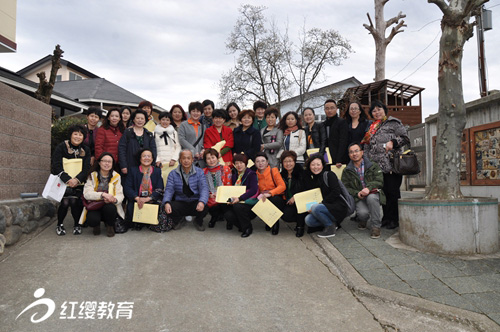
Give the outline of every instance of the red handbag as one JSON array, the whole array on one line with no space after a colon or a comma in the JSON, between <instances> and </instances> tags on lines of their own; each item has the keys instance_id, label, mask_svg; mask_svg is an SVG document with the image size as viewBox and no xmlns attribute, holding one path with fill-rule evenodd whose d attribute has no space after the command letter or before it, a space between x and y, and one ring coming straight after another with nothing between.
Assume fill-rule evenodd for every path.
<instances>
[{"instance_id":1,"label":"red handbag","mask_svg":"<svg viewBox=\"0 0 500 332\"><path fill-rule=\"evenodd\" d=\"M82 194L82 201L84 206L88 211L92 211L99 210L106 204L104 201L105 200L87 200ZM102 192L106 192L108 191L104 191Z\"/></svg>"}]
</instances>

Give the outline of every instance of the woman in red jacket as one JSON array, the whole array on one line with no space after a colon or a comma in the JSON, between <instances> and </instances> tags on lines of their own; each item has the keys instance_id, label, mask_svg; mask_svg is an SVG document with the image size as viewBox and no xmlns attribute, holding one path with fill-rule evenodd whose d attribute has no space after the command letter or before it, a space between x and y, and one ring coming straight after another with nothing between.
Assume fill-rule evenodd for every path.
<instances>
[{"instance_id":1,"label":"woman in red jacket","mask_svg":"<svg viewBox=\"0 0 500 332\"><path fill-rule=\"evenodd\" d=\"M95 150L96 156L100 156L104 152L108 152L112 155L114 160L118 163L118 145L124 131L124 125L122 121L120 110L117 108L113 108L109 110L104 120L104 125L98 129L95 145Z\"/></svg>"},{"instance_id":2,"label":"woman in red jacket","mask_svg":"<svg viewBox=\"0 0 500 332\"><path fill-rule=\"evenodd\" d=\"M220 150L220 154L226 166L230 166L232 163L232 149L234 145L233 131L228 127L224 125L226 118L225 111L221 109L217 109L212 113L213 125L206 130L204 138L204 149L206 150L212 148L216 144L221 141L225 141L224 146Z\"/></svg>"}]
</instances>

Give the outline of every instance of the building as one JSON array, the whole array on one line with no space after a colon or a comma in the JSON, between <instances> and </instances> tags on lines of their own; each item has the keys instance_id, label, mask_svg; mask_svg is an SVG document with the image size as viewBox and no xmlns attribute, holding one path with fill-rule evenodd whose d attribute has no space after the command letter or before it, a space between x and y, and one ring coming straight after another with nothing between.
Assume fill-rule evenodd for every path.
<instances>
[{"instance_id":1,"label":"building","mask_svg":"<svg viewBox=\"0 0 500 332\"><path fill-rule=\"evenodd\" d=\"M17 48L16 39L16 16L17 0L2 0L2 6L0 6L0 53L16 52Z\"/></svg>"}]
</instances>

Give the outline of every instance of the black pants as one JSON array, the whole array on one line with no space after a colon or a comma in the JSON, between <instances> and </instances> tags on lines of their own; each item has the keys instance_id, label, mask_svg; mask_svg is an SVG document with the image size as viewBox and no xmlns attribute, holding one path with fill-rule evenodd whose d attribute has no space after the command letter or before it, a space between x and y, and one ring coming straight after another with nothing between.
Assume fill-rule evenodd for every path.
<instances>
[{"instance_id":1,"label":"black pants","mask_svg":"<svg viewBox=\"0 0 500 332\"><path fill-rule=\"evenodd\" d=\"M242 231L249 229L247 228L253 229L252 225L251 220L255 218L256 216L251 210L254 206L242 203L236 203L238 204L231 205L225 210L224 216L227 222L236 226Z\"/></svg>"},{"instance_id":2,"label":"black pants","mask_svg":"<svg viewBox=\"0 0 500 332\"><path fill-rule=\"evenodd\" d=\"M216 217L224 215L225 211L226 210L228 205L224 204L218 204L211 207L208 207L208 210L210 214L212 217Z\"/></svg>"},{"instance_id":3,"label":"black pants","mask_svg":"<svg viewBox=\"0 0 500 332\"><path fill-rule=\"evenodd\" d=\"M170 203L172 210L171 216L175 224L179 223L183 217L188 216L195 216L195 222L200 225L204 224L203 223L203 219L208 213L208 208L205 204L203 211L197 211L196 208L199 201L193 201L189 202L183 201L172 201Z\"/></svg>"},{"instance_id":4,"label":"black pants","mask_svg":"<svg viewBox=\"0 0 500 332\"><path fill-rule=\"evenodd\" d=\"M90 227L94 227L99 226L102 219L106 226L114 226L114 221L115 223L117 213L117 209L115 205L111 203L107 203L99 210L87 211L87 217L86 222Z\"/></svg>"},{"instance_id":5,"label":"black pants","mask_svg":"<svg viewBox=\"0 0 500 332\"><path fill-rule=\"evenodd\" d=\"M80 197L63 197L60 204L57 212L58 220L58 225L63 225L63 222L67 214L69 208L71 207L71 213L74 220L74 226L77 226L81 215L83 210L83 203Z\"/></svg>"},{"instance_id":6,"label":"black pants","mask_svg":"<svg viewBox=\"0 0 500 332\"><path fill-rule=\"evenodd\" d=\"M280 218L286 222L296 222L296 226L299 227L304 227L305 225L305 216L308 214L306 213L297 214L297 209L295 204L290 205L286 204L282 211L283 211L283 216Z\"/></svg>"},{"instance_id":7,"label":"black pants","mask_svg":"<svg viewBox=\"0 0 500 332\"><path fill-rule=\"evenodd\" d=\"M402 182L402 175L397 174L393 173L383 173L384 183L383 190L386 196L386 205L383 205L383 217L382 219L384 223L393 222L399 223L398 200L401 196L400 189Z\"/></svg>"}]
</instances>

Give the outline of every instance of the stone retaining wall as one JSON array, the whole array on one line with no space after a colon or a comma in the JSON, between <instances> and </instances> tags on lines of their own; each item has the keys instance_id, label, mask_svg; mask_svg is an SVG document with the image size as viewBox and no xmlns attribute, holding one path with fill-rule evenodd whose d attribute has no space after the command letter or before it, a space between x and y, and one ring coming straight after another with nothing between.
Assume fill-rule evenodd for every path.
<instances>
[{"instance_id":1,"label":"stone retaining wall","mask_svg":"<svg viewBox=\"0 0 500 332\"><path fill-rule=\"evenodd\" d=\"M10 246L21 240L25 235L32 234L41 227L53 221L57 218L56 213L56 203L43 198L35 198L33 199L21 199L6 201L0 201L0 255L4 250L4 246Z\"/></svg>"}]
</instances>

